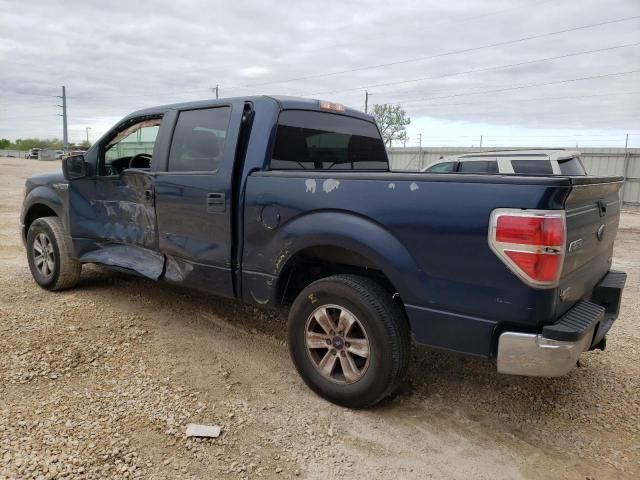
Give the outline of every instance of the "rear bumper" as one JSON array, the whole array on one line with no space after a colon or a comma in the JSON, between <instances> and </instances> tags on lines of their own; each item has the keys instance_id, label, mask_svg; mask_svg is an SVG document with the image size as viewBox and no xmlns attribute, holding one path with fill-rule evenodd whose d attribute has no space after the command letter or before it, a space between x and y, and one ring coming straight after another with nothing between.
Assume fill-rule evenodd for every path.
<instances>
[{"instance_id":1,"label":"rear bumper","mask_svg":"<svg viewBox=\"0 0 640 480\"><path fill-rule=\"evenodd\" d=\"M620 301L626 278L626 273L610 271L594 289L590 300L580 301L554 324L545 326L539 334L512 332L505 332L500 335L498 343L497 368L499 373L518 375L551 377L564 375L573 369L581 353L602 342L618 315L620 306Z\"/></svg>"}]
</instances>

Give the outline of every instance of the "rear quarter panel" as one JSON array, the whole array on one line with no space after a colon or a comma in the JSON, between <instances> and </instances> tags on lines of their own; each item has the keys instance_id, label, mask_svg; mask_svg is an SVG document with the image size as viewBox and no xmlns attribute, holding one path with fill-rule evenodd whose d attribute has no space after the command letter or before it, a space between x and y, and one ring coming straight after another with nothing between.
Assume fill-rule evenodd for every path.
<instances>
[{"instance_id":1,"label":"rear quarter panel","mask_svg":"<svg viewBox=\"0 0 640 480\"><path fill-rule=\"evenodd\" d=\"M366 257L392 281L406 307L415 333L428 321L452 327L438 343L445 344L460 333L454 328L466 322L480 325L484 333L497 327L499 323L519 323L522 329L533 328L553 314L557 296L555 289L535 290L519 281L493 253L488 246L488 224L491 211L499 207L547 209L561 209L570 188L566 179L534 179L514 181L513 177L382 173L256 172L247 179L244 224L243 282L257 295L244 292L247 300L274 303L273 293L279 274L289 258L305 247L333 244L352 249ZM471 353L489 355L488 346ZM452 323L449 314L458 315L462 320ZM470 345L459 345L452 350L468 350ZM422 332L423 336L434 336L437 332ZM272 219L265 224L265 215Z\"/></svg>"}]
</instances>

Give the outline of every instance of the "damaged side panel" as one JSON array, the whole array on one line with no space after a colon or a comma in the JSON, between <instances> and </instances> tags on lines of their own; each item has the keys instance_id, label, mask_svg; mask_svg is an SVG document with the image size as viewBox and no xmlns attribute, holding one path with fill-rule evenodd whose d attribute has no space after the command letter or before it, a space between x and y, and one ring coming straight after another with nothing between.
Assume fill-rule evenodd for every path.
<instances>
[{"instance_id":1,"label":"damaged side panel","mask_svg":"<svg viewBox=\"0 0 640 480\"><path fill-rule=\"evenodd\" d=\"M140 275L153 280L158 280L162 274L164 266L164 256L157 252L143 248L131 245L106 245L85 254L80 258L81 262L99 263L105 265L117 267L136 272Z\"/></svg>"},{"instance_id":2,"label":"damaged side panel","mask_svg":"<svg viewBox=\"0 0 640 480\"><path fill-rule=\"evenodd\" d=\"M146 171L126 169L120 176L106 177L72 182L69 191L70 223L77 253L82 262L93 262L132 270L148 278L158 279L164 270L164 258L157 250L157 239L156 220L153 190L153 176Z\"/></svg>"},{"instance_id":3,"label":"damaged side panel","mask_svg":"<svg viewBox=\"0 0 640 480\"><path fill-rule=\"evenodd\" d=\"M171 283L180 284L203 292L214 293L221 296L233 297L233 293L229 288L229 279L231 275L231 270L227 267L208 265L203 265L193 261L178 256L166 255L166 268L161 280Z\"/></svg>"}]
</instances>

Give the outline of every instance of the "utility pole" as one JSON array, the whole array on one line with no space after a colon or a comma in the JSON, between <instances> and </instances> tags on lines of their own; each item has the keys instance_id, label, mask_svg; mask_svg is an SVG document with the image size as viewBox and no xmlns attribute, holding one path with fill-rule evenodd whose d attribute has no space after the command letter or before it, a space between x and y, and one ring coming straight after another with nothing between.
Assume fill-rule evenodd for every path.
<instances>
[{"instance_id":1,"label":"utility pole","mask_svg":"<svg viewBox=\"0 0 640 480\"><path fill-rule=\"evenodd\" d=\"M215 92L215 98L218 99L219 97L219 86L220 85L216 84L215 88L211 88L213 89L211 90Z\"/></svg>"},{"instance_id":2,"label":"utility pole","mask_svg":"<svg viewBox=\"0 0 640 480\"><path fill-rule=\"evenodd\" d=\"M480 150L482 148L483 138L482 134L480 137L480 145L479 143Z\"/></svg>"},{"instance_id":3,"label":"utility pole","mask_svg":"<svg viewBox=\"0 0 640 480\"><path fill-rule=\"evenodd\" d=\"M89 140L89 129L90 131L91 127L85 127L86 135L86 141L88 144Z\"/></svg>"},{"instance_id":4,"label":"utility pole","mask_svg":"<svg viewBox=\"0 0 640 480\"><path fill-rule=\"evenodd\" d=\"M368 90L365 90L365 113L368 113L368 102L369 94Z\"/></svg>"},{"instance_id":5,"label":"utility pole","mask_svg":"<svg viewBox=\"0 0 640 480\"><path fill-rule=\"evenodd\" d=\"M423 165L422 146L422 133L420 133L418 134L419 140L419 148L418 165L420 166L420 170Z\"/></svg>"},{"instance_id":6,"label":"utility pole","mask_svg":"<svg viewBox=\"0 0 640 480\"><path fill-rule=\"evenodd\" d=\"M63 117L63 150L66 152L68 149L68 135L67 114L66 91L66 87L62 85L62 95L56 97L62 99L62 105L57 106L62 108L62 115L58 114L58 115Z\"/></svg>"},{"instance_id":7,"label":"utility pole","mask_svg":"<svg viewBox=\"0 0 640 480\"><path fill-rule=\"evenodd\" d=\"M627 132L625 142L625 150L623 166L623 175L624 179L621 194L622 205L625 204L624 200L626 188L629 182L628 180L629 176L630 156L628 150L628 143L629 135Z\"/></svg>"}]
</instances>

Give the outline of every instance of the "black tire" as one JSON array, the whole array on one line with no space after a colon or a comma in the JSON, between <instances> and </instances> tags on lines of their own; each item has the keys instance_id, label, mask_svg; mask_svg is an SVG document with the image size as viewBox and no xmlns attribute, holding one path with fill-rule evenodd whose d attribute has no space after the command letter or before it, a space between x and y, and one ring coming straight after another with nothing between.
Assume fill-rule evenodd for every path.
<instances>
[{"instance_id":1,"label":"black tire","mask_svg":"<svg viewBox=\"0 0 640 480\"><path fill-rule=\"evenodd\" d=\"M74 287L80 279L82 265L75 257L70 239L66 236L61 222L58 217L42 217L37 219L31 224L27 236L27 258L32 275L37 284L46 290L56 291ZM48 246L46 250L50 255L51 263L47 263L47 267L42 267L43 263L36 248L41 248L44 243Z\"/></svg>"},{"instance_id":2,"label":"black tire","mask_svg":"<svg viewBox=\"0 0 640 480\"><path fill-rule=\"evenodd\" d=\"M297 370L307 385L320 396L334 403L351 408L364 408L374 405L392 394L402 382L408 367L410 355L410 336L407 321L401 310L392 299L391 294L376 282L368 278L355 275L335 275L317 281L309 285L298 295L290 310L288 324L288 338L290 354ZM317 311L323 312L333 318L334 324L339 325L336 316L341 315L342 309L358 321L358 330L365 333L359 336L368 342L368 360L355 357L360 363L357 380L347 383L346 376L342 371L343 359L336 357L337 366L327 374L320 371L324 356L334 352L344 357L348 339L345 332L344 342L332 336L331 345L327 339L327 352L318 347L307 348L307 337L314 330L323 336L326 329L318 329L320 322L316 322ZM330 310L322 310L326 304Z\"/></svg>"}]
</instances>

